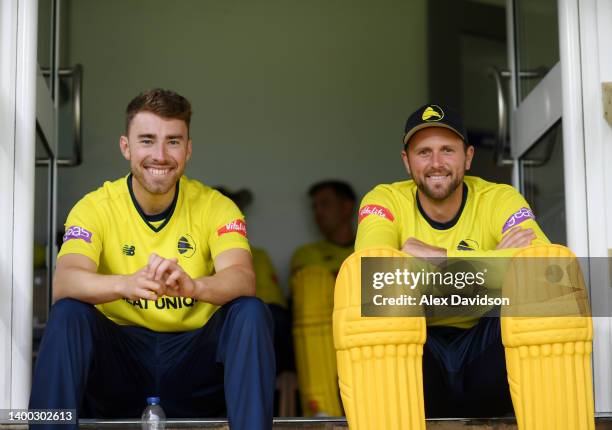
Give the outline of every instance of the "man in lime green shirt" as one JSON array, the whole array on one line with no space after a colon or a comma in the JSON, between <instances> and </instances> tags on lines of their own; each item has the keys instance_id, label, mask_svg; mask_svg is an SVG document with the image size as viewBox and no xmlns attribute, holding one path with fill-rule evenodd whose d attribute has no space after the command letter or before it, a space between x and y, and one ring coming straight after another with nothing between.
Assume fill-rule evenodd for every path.
<instances>
[{"instance_id":1,"label":"man in lime green shirt","mask_svg":"<svg viewBox=\"0 0 612 430\"><path fill-rule=\"evenodd\" d=\"M348 183L337 180L328 180L313 184L310 188L308 193L311 199L314 218L324 239L319 241L301 246L294 252L291 262L291 271L293 275L302 268L309 265L315 265L325 267L333 274L337 274L342 263L354 250L355 232L353 224L356 201L356 194Z\"/></svg>"},{"instance_id":2,"label":"man in lime green shirt","mask_svg":"<svg viewBox=\"0 0 612 430\"><path fill-rule=\"evenodd\" d=\"M510 185L492 183L476 177L464 176L471 165L475 148L468 143L466 130L458 113L446 106L431 104L418 109L408 118L405 128L402 159L411 180L375 186L361 201L355 251L371 248L390 247L414 257L495 257L510 256L520 247L550 243L535 220L535 215L521 194ZM446 317L427 320L427 338L423 354L423 371L426 415L430 417L471 416L498 416L513 412L507 380L499 317Z\"/></svg>"},{"instance_id":3,"label":"man in lime green shirt","mask_svg":"<svg viewBox=\"0 0 612 430\"><path fill-rule=\"evenodd\" d=\"M192 141L189 133L191 103L173 91L154 89L138 95L127 105L125 134L119 138L119 147L130 168L130 174L106 183L81 199L70 212L55 272L52 307L36 363L30 400L30 409L75 409L78 415L106 418L139 418L148 397L161 397L161 404L169 417L197 417L227 415L232 429L271 429L274 380L274 359L272 343L272 321L267 307L255 296L255 278L244 216L232 201L215 190L183 174L192 153Z\"/></svg>"}]
</instances>

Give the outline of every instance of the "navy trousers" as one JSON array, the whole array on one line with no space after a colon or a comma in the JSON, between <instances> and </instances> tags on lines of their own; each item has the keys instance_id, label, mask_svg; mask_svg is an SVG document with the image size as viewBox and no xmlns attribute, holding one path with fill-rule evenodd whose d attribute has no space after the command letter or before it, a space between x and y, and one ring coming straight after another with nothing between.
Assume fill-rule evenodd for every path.
<instances>
[{"instance_id":1,"label":"navy trousers","mask_svg":"<svg viewBox=\"0 0 612 430\"><path fill-rule=\"evenodd\" d=\"M159 396L165 413L169 418L212 417L227 415L232 429L272 429L275 366L272 332L273 322L268 308L258 299L251 297L241 297L222 306L203 327L192 331L176 333L159 333L140 327L116 325L93 306L73 299L61 299L52 308L36 362L29 409L76 408L80 417L121 418L139 418L149 396Z\"/></svg>"},{"instance_id":2,"label":"navy trousers","mask_svg":"<svg viewBox=\"0 0 612 430\"><path fill-rule=\"evenodd\" d=\"M267 304L271 312L274 324L274 337L273 341L275 351L277 375L285 371L295 371L293 344L292 331L292 318L290 312L286 309L280 306L273 304Z\"/></svg>"},{"instance_id":3,"label":"navy trousers","mask_svg":"<svg viewBox=\"0 0 612 430\"><path fill-rule=\"evenodd\" d=\"M469 329L462 329L451 327L428 327L426 341L423 354L423 364L425 411L428 418L448 417L497 417L514 413L508 384L504 348L502 343L500 321L499 317L482 317L476 326Z\"/></svg>"}]
</instances>

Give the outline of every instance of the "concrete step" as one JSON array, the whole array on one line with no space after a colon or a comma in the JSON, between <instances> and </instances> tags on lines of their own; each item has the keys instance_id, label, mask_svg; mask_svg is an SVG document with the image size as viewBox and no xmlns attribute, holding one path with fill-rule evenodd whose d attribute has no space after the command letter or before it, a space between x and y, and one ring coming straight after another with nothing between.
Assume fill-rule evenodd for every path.
<instances>
[{"instance_id":1,"label":"concrete step","mask_svg":"<svg viewBox=\"0 0 612 430\"><path fill-rule=\"evenodd\" d=\"M427 419L427 430L517 430L515 420L511 418L500 418L498 419ZM345 418L276 418L274 425L274 430L294 430L298 429L319 430L333 430L348 429ZM167 421L166 430L197 430L201 429L214 430L229 430L226 420L205 419L197 420L193 419L187 420L179 420L173 419ZM92 420L82 419L80 423L80 429L103 429L108 430L131 429L140 429L140 420ZM612 417L597 417L596 422L596 430L612 430ZM26 430L28 425L0 424L0 430Z\"/></svg>"}]
</instances>

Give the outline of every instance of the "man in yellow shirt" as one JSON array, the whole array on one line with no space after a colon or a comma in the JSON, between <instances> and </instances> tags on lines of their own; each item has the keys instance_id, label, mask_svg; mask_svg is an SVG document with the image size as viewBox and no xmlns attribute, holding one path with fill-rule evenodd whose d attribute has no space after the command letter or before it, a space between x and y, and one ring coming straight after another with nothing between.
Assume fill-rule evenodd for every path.
<instances>
[{"instance_id":1,"label":"man in yellow shirt","mask_svg":"<svg viewBox=\"0 0 612 430\"><path fill-rule=\"evenodd\" d=\"M294 274L302 268L309 265L315 265L325 267L336 276L342 263L353 251L355 236L353 224L356 196L352 188L348 183L337 180L329 180L316 183L311 186L308 193L311 199L314 217L320 232L326 239L301 246L294 252L291 262L291 272Z\"/></svg>"},{"instance_id":2,"label":"man in yellow shirt","mask_svg":"<svg viewBox=\"0 0 612 430\"><path fill-rule=\"evenodd\" d=\"M334 280L343 262L353 251L355 233L353 224L354 220L356 197L352 187L346 183L335 179L316 183L311 186L308 193L311 199L314 218L325 240L304 245L296 250L291 261L291 288L293 303L293 327L295 350L295 359L303 415L307 416L324 415L337 416L343 414L338 392L335 354L333 346L332 326L333 296Z\"/></svg>"},{"instance_id":3,"label":"man in yellow shirt","mask_svg":"<svg viewBox=\"0 0 612 430\"><path fill-rule=\"evenodd\" d=\"M119 143L122 154L130 163L131 173L88 194L75 205L66 220L66 231L58 258L53 287L54 302L36 363L29 408L55 408L76 409L80 415L111 418L139 417L149 396L159 396L166 414L171 417L219 416L227 409L231 429L271 429L274 380L274 358L269 310L255 297L255 279L243 215L229 199L197 181L186 178L183 173L192 151L189 129L191 106L185 98L171 91L157 89L142 93L129 103L126 113L126 130Z\"/></svg>"},{"instance_id":4,"label":"man in yellow shirt","mask_svg":"<svg viewBox=\"0 0 612 430\"><path fill-rule=\"evenodd\" d=\"M506 249L549 243L525 199L511 186L491 183L476 177L465 176L474 155L474 147L467 143L467 135L461 119L452 109L439 105L425 105L413 113L406 122L402 160L412 180L377 186L363 198L359 212L359 223L355 247L356 251L372 247L392 247L414 257L503 256ZM498 416L513 412L507 380L499 317L472 317L427 319L427 338L423 353L423 381L426 417L470 416Z\"/></svg>"},{"instance_id":5,"label":"man in yellow shirt","mask_svg":"<svg viewBox=\"0 0 612 430\"><path fill-rule=\"evenodd\" d=\"M276 361L276 369L277 375L285 371L294 371L293 344L291 332L291 318L286 297L280 286L276 270L269 255L265 249L252 246L251 250L256 280L256 296L264 302L270 309L274 323L274 345ZM232 191L219 185L216 189L235 203L241 211L246 212L246 208L250 205L253 199L253 193L247 189Z\"/></svg>"}]
</instances>

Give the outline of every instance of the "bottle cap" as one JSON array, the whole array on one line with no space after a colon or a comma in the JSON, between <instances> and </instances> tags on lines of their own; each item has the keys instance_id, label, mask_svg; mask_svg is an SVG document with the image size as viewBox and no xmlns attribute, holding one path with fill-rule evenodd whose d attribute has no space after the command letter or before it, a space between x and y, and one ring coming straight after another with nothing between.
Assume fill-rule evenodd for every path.
<instances>
[{"instance_id":1,"label":"bottle cap","mask_svg":"<svg viewBox=\"0 0 612 430\"><path fill-rule=\"evenodd\" d=\"M147 404L150 405L159 405L160 403L160 398L156 396L154 397L147 397Z\"/></svg>"}]
</instances>

